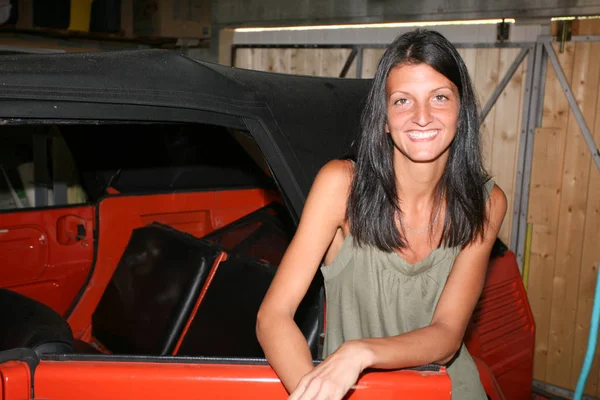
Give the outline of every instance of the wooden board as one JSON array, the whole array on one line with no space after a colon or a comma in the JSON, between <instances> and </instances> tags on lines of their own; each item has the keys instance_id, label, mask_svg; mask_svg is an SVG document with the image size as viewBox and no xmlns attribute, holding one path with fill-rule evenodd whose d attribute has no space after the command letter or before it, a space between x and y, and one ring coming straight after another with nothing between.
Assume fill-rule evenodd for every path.
<instances>
[{"instance_id":1,"label":"wooden board","mask_svg":"<svg viewBox=\"0 0 600 400\"><path fill-rule=\"evenodd\" d=\"M475 73L472 78L475 86L476 94L482 110L485 106L498 85L500 79L500 73L499 69L500 63L500 49L494 48L489 49L477 49ZM489 170L492 163L493 129L496 115L495 106L488 114L481 127L483 153L483 157L486 168Z\"/></svg>"},{"instance_id":2,"label":"wooden board","mask_svg":"<svg viewBox=\"0 0 600 400\"><path fill-rule=\"evenodd\" d=\"M554 273L550 318L546 380L557 386L573 389L572 376L575 329L578 303L584 299L579 298L579 290L581 275L581 267L584 222L587 206L587 196L591 156L573 114L570 112L567 127L567 140L565 150L561 203L560 205L556 247L556 263ZM596 106L598 81L597 65L599 65L599 53L593 54L590 43L576 43L575 48L575 57L572 84L572 90L587 121L593 121Z\"/></svg>"},{"instance_id":3,"label":"wooden board","mask_svg":"<svg viewBox=\"0 0 600 400\"><path fill-rule=\"evenodd\" d=\"M351 49L295 49L289 48L285 49L277 48L244 48L236 50L235 67L280 73L303 75L335 77L339 77L348 58L351 52ZM352 78L356 76L356 60L355 58L347 72L347 77Z\"/></svg>"},{"instance_id":4,"label":"wooden board","mask_svg":"<svg viewBox=\"0 0 600 400\"><path fill-rule=\"evenodd\" d=\"M547 379L550 320L550 314L552 306L552 295L556 257L556 248L558 229L558 211L560 206L564 153L569 107L559 82L548 60L543 107L542 129L537 129L534 146L532 173L528 211L528 220L533 226L529 272L528 296L536 324L536 335L534 361L534 379L549 383ZM575 47L573 43L567 43L564 52L557 55L569 83L572 75Z\"/></svg>"},{"instance_id":5,"label":"wooden board","mask_svg":"<svg viewBox=\"0 0 600 400\"><path fill-rule=\"evenodd\" d=\"M488 114L482 126L482 142L484 165L498 185L502 188L507 197L508 203L507 213L499 234L499 239L510 245L513 219L513 208L517 168L517 159L519 148L525 86L527 57L521 64ZM481 109L485 107L500 81L519 53L521 49L460 48L459 51L472 78L475 89Z\"/></svg>"},{"instance_id":6,"label":"wooden board","mask_svg":"<svg viewBox=\"0 0 600 400\"><path fill-rule=\"evenodd\" d=\"M584 238L582 265L584 272L590 276L590 282L597 282L597 269L600 264L600 253L598 243L598 237L600 237L600 172L595 163L591 163L590 168L590 181L588 193L588 204L586 214L586 224L584 234ZM600 347L597 346L593 364L590 373L593 374L586 387L586 393L596 394L596 397L600 396ZM594 127L594 137L596 145L600 146L600 87L599 85L596 113L596 119ZM582 313L582 320L587 322L588 326L590 318L593 301L589 297L583 304L582 311L578 310L578 320L580 320L579 314ZM580 342L576 342L576 346L580 346ZM589 287L582 290L589 290ZM588 340L586 336L584 340Z\"/></svg>"},{"instance_id":7,"label":"wooden board","mask_svg":"<svg viewBox=\"0 0 600 400\"><path fill-rule=\"evenodd\" d=\"M520 141L521 115L523 107L524 88L527 60L523 60L497 101L493 109L495 113L494 123L491 127L491 137L487 137L491 142L491 161L489 165L489 169L498 186L502 188L508 200L508 204L506 216L498 236L506 243L510 243L511 229L514 218L513 214L516 176L518 167L517 158ZM499 74L501 80L520 52L520 49L501 49L500 56Z\"/></svg>"},{"instance_id":8,"label":"wooden board","mask_svg":"<svg viewBox=\"0 0 600 400\"><path fill-rule=\"evenodd\" d=\"M458 51L462 58L468 70L471 77L475 76L476 69L477 55L479 49L473 48L459 48Z\"/></svg>"},{"instance_id":9,"label":"wooden board","mask_svg":"<svg viewBox=\"0 0 600 400\"><path fill-rule=\"evenodd\" d=\"M363 59L362 78L374 78L375 74L379 61L383 55L385 50L383 49L363 49Z\"/></svg>"},{"instance_id":10,"label":"wooden board","mask_svg":"<svg viewBox=\"0 0 600 400\"><path fill-rule=\"evenodd\" d=\"M600 18L596 18L592 19L585 19L573 20L571 23L571 35L575 36L580 35L595 35L600 34ZM560 24L559 21L553 21L550 25L550 34L555 37L559 32L559 28Z\"/></svg>"},{"instance_id":11,"label":"wooden board","mask_svg":"<svg viewBox=\"0 0 600 400\"><path fill-rule=\"evenodd\" d=\"M231 28L223 28L218 33L219 37L218 44L218 63L224 65L231 66L232 62L231 58L232 58L231 50L234 37L235 30Z\"/></svg>"},{"instance_id":12,"label":"wooden board","mask_svg":"<svg viewBox=\"0 0 600 400\"><path fill-rule=\"evenodd\" d=\"M597 278L597 269L600 264L600 253L598 243L600 236L600 172L595 163L590 163L588 194L583 240L580 282L577 313L575 326L576 332L574 341L573 362L571 376L571 386L576 386L587 348L592 310ZM600 349L597 345L594 359L586 385L586 394L600 396ZM600 144L600 84L597 84L595 123L588 125L594 136L596 145ZM595 42L591 47L591 53L596 55L600 54L600 43ZM594 72L599 73L597 68L589 71L590 75Z\"/></svg>"}]
</instances>

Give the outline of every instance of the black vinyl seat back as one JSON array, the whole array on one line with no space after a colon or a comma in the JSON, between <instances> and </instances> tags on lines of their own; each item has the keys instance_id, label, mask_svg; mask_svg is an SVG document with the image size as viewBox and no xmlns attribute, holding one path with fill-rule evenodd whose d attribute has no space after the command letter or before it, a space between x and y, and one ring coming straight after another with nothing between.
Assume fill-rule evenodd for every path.
<instances>
[{"instance_id":1,"label":"black vinyl seat back","mask_svg":"<svg viewBox=\"0 0 600 400\"><path fill-rule=\"evenodd\" d=\"M31 348L39 357L43 354L62 354L74 352L74 341L71 328L65 319L58 313L48 306L42 303L8 289L0 288L0 351L8 350L16 348Z\"/></svg>"},{"instance_id":2,"label":"black vinyl seat back","mask_svg":"<svg viewBox=\"0 0 600 400\"><path fill-rule=\"evenodd\" d=\"M221 251L218 247L187 234L158 223L154 223L134 230L109 284L92 317L92 333L107 349L116 354L163 355L171 354L180 336L213 264Z\"/></svg>"},{"instance_id":3,"label":"black vinyl seat back","mask_svg":"<svg viewBox=\"0 0 600 400\"><path fill-rule=\"evenodd\" d=\"M256 318L260 305L277 269L266 263L245 257L234 255L219 265L182 342L177 355L187 356L263 358L264 354L255 335ZM318 358L318 345L322 311L322 278L319 272L301 303L295 316L296 322L307 339L314 359Z\"/></svg>"},{"instance_id":4,"label":"black vinyl seat back","mask_svg":"<svg viewBox=\"0 0 600 400\"><path fill-rule=\"evenodd\" d=\"M295 229L288 212L281 204L274 202L239 219L203 237L203 239L219 246L231 253L238 254L264 261L274 266L278 266L293 236Z\"/></svg>"}]
</instances>

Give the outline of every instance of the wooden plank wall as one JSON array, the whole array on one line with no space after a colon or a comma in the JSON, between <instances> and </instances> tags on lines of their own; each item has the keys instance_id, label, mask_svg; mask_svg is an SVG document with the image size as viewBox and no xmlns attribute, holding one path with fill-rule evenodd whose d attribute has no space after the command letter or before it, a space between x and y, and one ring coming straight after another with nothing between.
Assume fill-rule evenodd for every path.
<instances>
[{"instance_id":1,"label":"wooden plank wall","mask_svg":"<svg viewBox=\"0 0 600 400\"><path fill-rule=\"evenodd\" d=\"M506 89L502 94L484 122L483 130L484 138L484 154L486 166L499 186L505 191L509 200L509 210L499 236L505 243L509 244L512 221L512 213L518 149L526 66L526 59L514 75ZM351 49L293 49L243 48L236 51L235 67L284 73L337 77L341 72ZM471 74L482 107L486 104L497 85L518 54L521 49L465 48L460 51ZM363 58L362 77L369 78L374 76L378 62L384 52L383 48L364 49ZM348 78L356 76L356 60L347 73ZM497 113L511 116L508 118L496 118Z\"/></svg>"},{"instance_id":2,"label":"wooden plank wall","mask_svg":"<svg viewBox=\"0 0 600 400\"><path fill-rule=\"evenodd\" d=\"M542 123L535 136L528 220L533 227L529 273L528 297L537 323L534 378L553 385L573 390L577 384L587 345L597 270L600 258L600 173L591 159L591 155L552 67L548 64ZM560 63L597 145L600 139L600 42L569 42L562 53L555 47ZM586 394L596 397L600 396L600 348L597 353L586 386ZM578 35L600 34L600 20L579 21Z\"/></svg>"},{"instance_id":3,"label":"wooden plank wall","mask_svg":"<svg viewBox=\"0 0 600 400\"><path fill-rule=\"evenodd\" d=\"M350 49L291 49L263 48L243 48L236 51L235 62L235 67L265 71L303 75L337 77L339 76L351 51ZM356 76L356 61L354 61L347 73L348 78Z\"/></svg>"}]
</instances>

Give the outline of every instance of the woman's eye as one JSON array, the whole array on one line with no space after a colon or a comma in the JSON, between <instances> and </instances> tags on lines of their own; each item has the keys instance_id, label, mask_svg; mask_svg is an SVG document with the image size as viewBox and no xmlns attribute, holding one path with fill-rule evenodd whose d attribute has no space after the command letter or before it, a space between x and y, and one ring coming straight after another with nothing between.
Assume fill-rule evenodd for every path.
<instances>
[{"instance_id":1,"label":"woman's eye","mask_svg":"<svg viewBox=\"0 0 600 400\"><path fill-rule=\"evenodd\" d=\"M403 98L399 98L401 99L397 99L395 102L396 105L403 105L407 104L408 100L409 99Z\"/></svg>"},{"instance_id":2,"label":"woman's eye","mask_svg":"<svg viewBox=\"0 0 600 400\"><path fill-rule=\"evenodd\" d=\"M448 97L442 94L439 94L435 96L435 100L439 102L442 102L448 100Z\"/></svg>"}]
</instances>

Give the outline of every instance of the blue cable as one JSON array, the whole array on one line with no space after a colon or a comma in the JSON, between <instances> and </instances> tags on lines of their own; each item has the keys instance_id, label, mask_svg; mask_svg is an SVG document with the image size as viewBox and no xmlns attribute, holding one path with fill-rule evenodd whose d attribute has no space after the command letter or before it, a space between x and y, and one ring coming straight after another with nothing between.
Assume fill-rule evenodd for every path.
<instances>
[{"instance_id":1,"label":"blue cable","mask_svg":"<svg viewBox=\"0 0 600 400\"><path fill-rule=\"evenodd\" d=\"M597 280L594 301L591 320L590 330L587 349L584 361L574 395L574 400L581 400L585 386L588 377L595 353L598 335L600 316L600 264L597 269Z\"/></svg>"}]
</instances>

